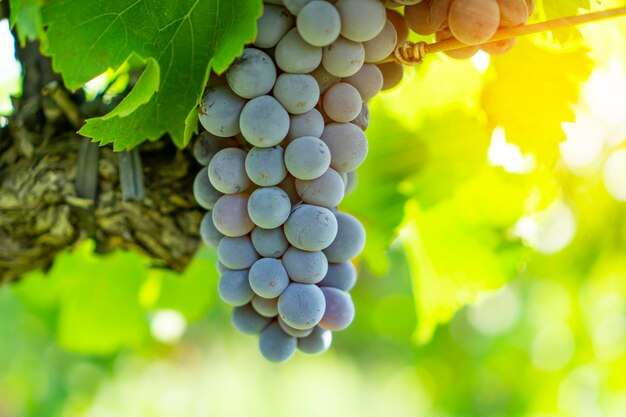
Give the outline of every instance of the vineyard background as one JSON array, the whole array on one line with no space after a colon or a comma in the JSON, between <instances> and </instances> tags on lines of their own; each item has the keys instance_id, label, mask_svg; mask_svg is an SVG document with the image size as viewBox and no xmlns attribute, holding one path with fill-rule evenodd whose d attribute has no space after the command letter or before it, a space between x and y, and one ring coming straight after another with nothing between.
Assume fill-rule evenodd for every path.
<instances>
[{"instance_id":1,"label":"vineyard background","mask_svg":"<svg viewBox=\"0 0 626 417\"><path fill-rule=\"evenodd\" d=\"M229 324L229 311L216 296L216 253L203 247L183 274L155 267L142 254L120 251L105 256L94 254L94 243L87 241L57 257L49 271L31 271L17 283L0 287L0 416L129 416L272 415L447 416L618 417L626 415L626 155L626 18L522 39L511 52L498 58L480 54L468 61L455 61L442 56L430 56L422 66L406 69L403 84L371 102L370 155L359 171L359 189L347 199L343 208L363 220L369 241L359 262L360 280L353 294L358 315L350 329L336 334L332 350L319 358L300 355L280 367L261 360L254 338L238 335ZM19 65L13 59L13 42L6 19L0 22L0 113L0 126L6 126L12 109L9 95L20 95ZM544 1L534 20L576 13L580 7L603 8L626 5L622 0L589 5L582 0ZM92 96L114 76L110 71L84 87Z\"/></svg>"}]
</instances>

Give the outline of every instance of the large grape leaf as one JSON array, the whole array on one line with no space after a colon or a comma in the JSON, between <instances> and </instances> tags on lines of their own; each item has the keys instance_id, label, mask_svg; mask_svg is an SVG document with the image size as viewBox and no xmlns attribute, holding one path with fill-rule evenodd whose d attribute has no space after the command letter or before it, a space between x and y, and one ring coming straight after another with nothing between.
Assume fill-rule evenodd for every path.
<instances>
[{"instance_id":1,"label":"large grape leaf","mask_svg":"<svg viewBox=\"0 0 626 417\"><path fill-rule=\"evenodd\" d=\"M185 146L196 126L187 126L187 120L199 102L211 67L217 72L223 72L255 34L255 21L261 12L261 2L257 0L152 0L100 0L86 3L82 0L49 0L42 10L44 24L48 26L49 52L52 56L54 69L62 74L66 85L74 90L109 68L118 68L134 54L146 59L153 59L159 70L158 92L152 77L146 77L134 87L142 91L136 95L149 99L143 104L122 113L89 120L79 133L93 138L102 144L113 143L116 150L131 148L146 140L156 140L168 133L178 146Z\"/></svg>"},{"instance_id":2,"label":"large grape leaf","mask_svg":"<svg viewBox=\"0 0 626 417\"><path fill-rule=\"evenodd\" d=\"M589 78L592 68L592 62L585 48L580 47L558 50L548 50L538 46L527 40L520 39L514 49L506 55L493 58L493 78L484 88L482 99L484 109L487 113L492 126L501 126L505 129L508 141L517 145L525 152L532 152L537 159L551 165L557 160L559 153L558 145L565 137L562 127L563 122L576 120L572 106L578 99L581 83Z\"/></svg>"},{"instance_id":3,"label":"large grape leaf","mask_svg":"<svg viewBox=\"0 0 626 417\"><path fill-rule=\"evenodd\" d=\"M409 203L402 235L412 274L418 321L416 339L420 344L429 341L437 325L448 321L460 307L473 301L481 291L498 288L512 278L521 267L525 251L521 243L511 238L510 229L524 212L524 205L529 189L520 179L494 168L484 167L482 172L458 187L453 196L428 209L423 209L415 199Z\"/></svg>"}]
</instances>

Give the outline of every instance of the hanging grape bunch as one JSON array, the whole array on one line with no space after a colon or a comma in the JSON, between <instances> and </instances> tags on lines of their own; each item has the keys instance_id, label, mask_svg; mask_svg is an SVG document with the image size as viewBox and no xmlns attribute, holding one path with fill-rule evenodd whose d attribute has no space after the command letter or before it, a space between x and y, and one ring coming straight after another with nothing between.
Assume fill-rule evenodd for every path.
<instances>
[{"instance_id":1,"label":"hanging grape bunch","mask_svg":"<svg viewBox=\"0 0 626 417\"><path fill-rule=\"evenodd\" d=\"M367 157L368 143L364 132L370 123L367 102L382 90L394 87L402 78L402 66L394 62L383 63L408 36L410 27L422 34L426 21L438 35L447 29L449 20L451 33L458 37L452 18L456 3L473 3L473 8L461 10L475 21L482 20L483 0L423 1L402 0L383 2L379 0L266 0L262 16L257 23L257 36L223 76L212 78L199 110L199 118L204 130L193 145L194 157L204 166L194 181L194 194L199 205L208 210L201 223L201 237L206 244L217 248L220 277L218 291L222 300L233 307L232 322L237 329L246 334L259 334L260 352L270 361L280 362L289 359L297 349L308 354L320 354L330 347L332 332L346 329L354 319L355 311L349 292L357 282L357 272L352 262L365 246L365 229L357 219L337 207L355 185L357 169ZM393 8L406 5L405 16Z\"/></svg>"}]
</instances>

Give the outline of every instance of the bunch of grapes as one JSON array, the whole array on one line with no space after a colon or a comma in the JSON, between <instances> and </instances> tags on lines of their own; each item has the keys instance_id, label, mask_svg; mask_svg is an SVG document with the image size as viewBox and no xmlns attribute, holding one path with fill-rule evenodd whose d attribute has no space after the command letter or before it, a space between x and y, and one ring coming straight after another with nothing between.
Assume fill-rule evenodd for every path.
<instances>
[{"instance_id":1,"label":"bunch of grapes","mask_svg":"<svg viewBox=\"0 0 626 417\"><path fill-rule=\"evenodd\" d=\"M200 205L208 210L201 223L201 236L206 244L217 247L220 275L218 291L222 300L233 307L232 322L237 329L246 334L259 334L259 350L270 361L286 361L298 349L307 354L319 354L329 349L333 331L343 330L353 321L355 309L349 292L357 281L357 271L352 261L365 246L365 229L355 217L337 209L343 198L355 186L355 171L365 160L369 144L364 133L369 123L368 101L384 88L392 88L400 79L387 79L376 63L391 55L398 42L397 32L381 0L266 0L262 17L257 21L257 37L222 76L212 77L199 110L199 119L206 131L201 133L194 144L194 156L204 167L196 176L193 194Z\"/></svg>"},{"instance_id":2,"label":"bunch of grapes","mask_svg":"<svg viewBox=\"0 0 626 417\"><path fill-rule=\"evenodd\" d=\"M535 6L534 0L387 0L386 4L390 7L399 7L406 5L404 9L404 17L410 29L421 35L428 35L435 34L438 41L455 38L469 47L447 51L446 54L456 59L465 59L472 56L480 50L495 55L503 54L509 51L516 42L515 38L492 42L488 42L500 28L524 25L534 10Z\"/></svg>"}]
</instances>

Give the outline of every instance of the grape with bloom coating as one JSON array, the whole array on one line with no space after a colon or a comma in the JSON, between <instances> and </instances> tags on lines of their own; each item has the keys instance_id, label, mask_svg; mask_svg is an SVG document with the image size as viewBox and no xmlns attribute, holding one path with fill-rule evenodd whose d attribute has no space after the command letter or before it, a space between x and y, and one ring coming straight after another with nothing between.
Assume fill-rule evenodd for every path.
<instances>
[{"instance_id":1,"label":"grape with bloom coating","mask_svg":"<svg viewBox=\"0 0 626 417\"><path fill-rule=\"evenodd\" d=\"M193 187L193 194L196 201L201 207L208 210L212 209L216 202L223 194L214 188L210 181L209 176L208 167L205 167L199 171L194 180Z\"/></svg>"},{"instance_id":2,"label":"grape with bloom coating","mask_svg":"<svg viewBox=\"0 0 626 417\"><path fill-rule=\"evenodd\" d=\"M319 87L315 78L307 74L293 74L283 73L278 78L273 90L274 97L278 100L289 113L294 114L303 114L308 112L313 109L319 100L320 94Z\"/></svg>"},{"instance_id":3,"label":"grape with bloom coating","mask_svg":"<svg viewBox=\"0 0 626 417\"><path fill-rule=\"evenodd\" d=\"M202 131L195 141L192 149L193 155L197 162L204 166L208 166L214 155L221 150L231 147L238 147L237 142L231 138L224 138L213 135L207 131Z\"/></svg>"},{"instance_id":4,"label":"grape with bloom coating","mask_svg":"<svg viewBox=\"0 0 626 417\"><path fill-rule=\"evenodd\" d=\"M242 306L234 308L231 314L231 321L236 329L245 334L258 334L270 323L271 319L261 315L253 308L251 304L247 304Z\"/></svg>"},{"instance_id":5,"label":"grape with bloom coating","mask_svg":"<svg viewBox=\"0 0 626 417\"><path fill-rule=\"evenodd\" d=\"M351 123L332 123L327 125L321 138L330 150L331 156L331 162L330 166L338 172L341 173L353 171L361 165L367 156L368 150L368 144L367 139L363 131L357 126Z\"/></svg>"},{"instance_id":6,"label":"grape with bloom coating","mask_svg":"<svg viewBox=\"0 0 626 417\"><path fill-rule=\"evenodd\" d=\"M293 281L306 284L315 284L321 281L327 273L328 267L328 262L323 252L319 251L314 252L301 250L291 246L285 253L282 260L285 268L289 276Z\"/></svg>"},{"instance_id":7,"label":"grape with bloom coating","mask_svg":"<svg viewBox=\"0 0 626 417\"><path fill-rule=\"evenodd\" d=\"M325 208L306 204L303 204L296 207L292 212L284 227L285 236L292 246L305 251L318 251L327 248L334 241L337 234L337 221L334 214L329 210Z\"/></svg>"},{"instance_id":8,"label":"grape with bloom coating","mask_svg":"<svg viewBox=\"0 0 626 417\"><path fill-rule=\"evenodd\" d=\"M228 86L216 86L209 89L203 99L199 111L199 120L203 127L209 132L219 137L230 137L234 136L240 132L239 121L239 117L243 108L246 103L244 99L232 92Z\"/></svg>"},{"instance_id":9,"label":"grape with bloom coating","mask_svg":"<svg viewBox=\"0 0 626 417\"><path fill-rule=\"evenodd\" d=\"M329 263L328 271L325 277L318 285L321 287L332 287L337 288L343 291L350 291L355 286L357 279L357 272L355 266L350 262L343 262L341 263Z\"/></svg>"},{"instance_id":10,"label":"grape with bloom coating","mask_svg":"<svg viewBox=\"0 0 626 417\"><path fill-rule=\"evenodd\" d=\"M342 26L341 29L341 35L348 39L357 42L363 42L372 39L382 31L386 21L386 13L385 8L379 0L338 0L335 6L341 17Z\"/></svg>"},{"instance_id":11,"label":"grape with bloom coating","mask_svg":"<svg viewBox=\"0 0 626 417\"><path fill-rule=\"evenodd\" d=\"M329 168L331 161L331 153L327 145L321 140L317 138L309 136L294 139L287 147L285 154L285 164L290 174L299 179L307 180L314 179L322 175Z\"/></svg>"},{"instance_id":12,"label":"grape with bloom coating","mask_svg":"<svg viewBox=\"0 0 626 417\"><path fill-rule=\"evenodd\" d=\"M245 194L236 194L232 195L225 195L219 198L214 206L212 214L213 221L217 230L226 236L235 237L246 235L254 228L254 224L250 218L247 209L249 196Z\"/></svg>"},{"instance_id":13,"label":"grape with bloom coating","mask_svg":"<svg viewBox=\"0 0 626 417\"><path fill-rule=\"evenodd\" d=\"M306 203L328 208L336 207L343 199L345 191L345 185L340 175L334 169L329 168L323 175L313 180L302 180L296 179L296 189L303 200Z\"/></svg>"},{"instance_id":14,"label":"grape with bloom coating","mask_svg":"<svg viewBox=\"0 0 626 417\"><path fill-rule=\"evenodd\" d=\"M324 128L324 119L320 112L316 109L313 109L306 113L298 115L292 115L290 119L290 125L286 140L287 144L298 137L309 136L319 138L323 132Z\"/></svg>"},{"instance_id":15,"label":"grape with bloom coating","mask_svg":"<svg viewBox=\"0 0 626 417\"><path fill-rule=\"evenodd\" d=\"M289 278L284 266L279 260L271 258L261 258L253 264L249 272L249 282L252 289L259 296L269 299L278 297L289 285Z\"/></svg>"},{"instance_id":16,"label":"grape with bloom coating","mask_svg":"<svg viewBox=\"0 0 626 417\"><path fill-rule=\"evenodd\" d=\"M333 331L339 331L348 327L354 319L355 311L351 296L347 293L336 288L330 287L322 287L321 290L324 296L326 306L324 315L319 324L322 328Z\"/></svg>"},{"instance_id":17,"label":"grape with bloom coating","mask_svg":"<svg viewBox=\"0 0 626 417\"><path fill-rule=\"evenodd\" d=\"M338 231L336 237L330 246L323 250L329 261L335 263L345 262L357 256L364 249L366 238L366 233L364 227L357 218L347 213L335 213L338 226Z\"/></svg>"},{"instance_id":18,"label":"grape with bloom coating","mask_svg":"<svg viewBox=\"0 0 626 417\"><path fill-rule=\"evenodd\" d=\"M264 5L262 15L257 21L257 34L254 45L261 48L274 48L282 38L293 26L293 17L285 8L272 5Z\"/></svg>"},{"instance_id":19,"label":"grape with bloom coating","mask_svg":"<svg viewBox=\"0 0 626 417\"><path fill-rule=\"evenodd\" d=\"M207 246L212 247L217 247L220 241L224 236L215 226L213 222L212 215L212 211L207 211L203 217L200 226L200 234L203 241Z\"/></svg>"},{"instance_id":20,"label":"grape with bloom coating","mask_svg":"<svg viewBox=\"0 0 626 417\"><path fill-rule=\"evenodd\" d=\"M278 298L266 299L259 296L255 295L251 302L252 305L256 312L262 316L271 318L278 316L278 307L277 309Z\"/></svg>"},{"instance_id":21,"label":"grape with bloom coating","mask_svg":"<svg viewBox=\"0 0 626 417\"><path fill-rule=\"evenodd\" d=\"M303 330L312 328L319 323L323 316L325 311L325 300L323 292L316 285L308 284L292 283L287 288L280 296L278 302L278 309L280 317L290 326L296 329Z\"/></svg>"},{"instance_id":22,"label":"grape with bloom coating","mask_svg":"<svg viewBox=\"0 0 626 417\"><path fill-rule=\"evenodd\" d=\"M323 98L323 108L327 115L335 122L346 123L355 119L360 112L362 105L362 99L357 89L350 84L342 82L334 85L328 89Z\"/></svg>"},{"instance_id":23,"label":"grape with bloom coating","mask_svg":"<svg viewBox=\"0 0 626 417\"><path fill-rule=\"evenodd\" d=\"M289 243L284 235L283 228L279 227L272 229L266 229L256 226L251 233L251 239L255 249L260 256L267 258L280 258L289 247Z\"/></svg>"},{"instance_id":24,"label":"grape with bloom coating","mask_svg":"<svg viewBox=\"0 0 626 417\"><path fill-rule=\"evenodd\" d=\"M259 258L249 237L247 236L235 237L237 238L226 237L222 238L219 243L217 249L218 260L227 268L233 270L249 269Z\"/></svg>"},{"instance_id":25,"label":"grape with bloom coating","mask_svg":"<svg viewBox=\"0 0 626 417\"><path fill-rule=\"evenodd\" d=\"M355 87L358 91L361 97L362 101L367 101L373 98L382 90L383 84L383 75L380 69L375 64L364 64L358 72L351 76L343 79L342 82L347 83Z\"/></svg>"},{"instance_id":26,"label":"grape with bloom coating","mask_svg":"<svg viewBox=\"0 0 626 417\"><path fill-rule=\"evenodd\" d=\"M248 213L252 221L258 226L267 229L271 229L279 227L286 221L290 214L291 208L291 203L289 197L285 191L278 187L265 187L255 190L251 195L248 202Z\"/></svg>"},{"instance_id":27,"label":"grape with bloom coating","mask_svg":"<svg viewBox=\"0 0 626 417\"><path fill-rule=\"evenodd\" d=\"M242 306L248 303L252 300L254 293L251 288L248 281L248 270L238 270L236 271L227 271L223 273L218 284L218 293L221 299L227 304L235 307Z\"/></svg>"},{"instance_id":28,"label":"grape with bloom coating","mask_svg":"<svg viewBox=\"0 0 626 417\"><path fill-rule=\"evenodd\" d=\"M275 59L278 66L282 71L290 73L305 74L312 72L320 63L322 59L322 48L314 46L309 44L301 37L296 28L289 31L281 40L276 47L275 54Z\"/></svg>"},{"instance_id":29,"label":"grape with bloom coating","mask_svg":"<svg viewBox=\"0 0 626 417\"><path fill-rule=\"evenodd\" d=\"M277 322L273 322L266 327L261 334L259 340L259 347L261 354L268 360L274 362L283 362L289 359L294 354L297 347L297 339L286 334L280 327Z\"/></svg>"},{"instance_id":30,"label":"grape with bloom coating","mask_svg":"<svg viewBox=\"0 0 626 417\"><path fill-rule=\"evenodd\" d=\"M250 99L266 94L272 90L277 76L276 69L272 60L265 52L254 48L245 48L242 54L229 68L226 74L228 84L233 92L243 98Z\"/></svg>"},{"instance_id":31,"label":"grape with bloom coating","mask_svg":"<svg viewBox=\"0 0 626 417\"><path fill-rule=\"evenodd\" d=\"M238 148L227 148L218 152L211 161L208 167L208 176L213 187L220 192L226 194L235 194L246 190L250 185L250 180L247 176L245 166L246 152Z\"/></svg>"},{"instance_id":32,"label":"grape with bloom coating","mask_svg":"<svg viewBox=\"0 0 626 417\"><path fill-rule=\"evenodd\" d=\"M284 151L282 147L278 146L266 147L268 148L255 147L250 150L247 155L245 161L245 172L252 182L260 186L273 186L278 184L286 178L287 172L284 162Z\"/></svg>"},{"instance_id":33,"label":"grape with bloom coating","mask_svg":"<svg viewBox=\"0 0 626 417\"><path fill-rule=\"evenodd\" d=\"M277 145L285 138L289 129L289 115L282 105L273 96L265 95L250 100L243 108L239 121L241 132L245 139L252 145L260 147L269 147Z\"/></svg>"},{"instance_id":34,"label":"grape with bloom coating","mask_svg":"<svg viewBox=\"0 0 626 417\"><path fill-rule=\"evenodd\" d=\"M296 329L290 326L279 316L277 320L278 323L282 330L289 335L293 337L299 338L308 336L312 333L313 329L303 329L305 330Z\"/></svg>"},{"instance_id":35,"label":"grape with bloom coating","mask_svg":"<svg viewBox=\"0 0 626 417\"><path fill-rule=\"evenodd\" d=\"M297 345L298 349L305 354L314 355L320 354L326 352L330 347L332 343L332 332L323 328L316 326L308 337L298 338Z\"/></svg>"},{"instance_id":36,"label":"grape with bloom coating","mask_svg":"<svg viewBox=\"0 0 626 417\"><path fill-rule=\"evenodd\" d=\"M451 5L448 16L448 23L451 33L460 41L468 45L477 45L487 42L496 32L500 24L500 10L496 0L454 0Z\"/></svg>"},{"instance_id":37,"label":"grape with bloom coating","mask_svg":"<svg viewBox=\"0 0 626 417\"><path fill-rule=\"evenodd\" d=\"M352 41L340 36L335 42L323 48L322 63L325 70L330 74L336 77L348 77L355 74L362 66L365 60L365 50L362 43Z\"/></svg>"},{"instance_id":38,"label":"grape with bloom coating","mask_svg":"<svg viewBox=\"0 0 626 417\"><path fill-rule=\"evenodd\" d=\"M341 29L341 19L338 11L333 5L325 1L314 0L316 1L311 1L302 8L298 14L296 23L298 31L304 40L311 45L322 47L330 44L336 40L340 33Z\"/></svg>"},{"instance_id":39,"label":"grape with bloom coating","mask_svg":"<svg viewBox=\"0 0 626 417\"><path fill-rule=\"evenodd\" d=\"M363 44L365 51L365 62L370 63L378 62L383 60L393 53L396 46L398 37L394 25L388 20L387 20L383 29L377 36Z\"/></svg>"}]
</instances>

